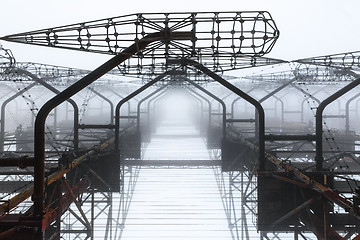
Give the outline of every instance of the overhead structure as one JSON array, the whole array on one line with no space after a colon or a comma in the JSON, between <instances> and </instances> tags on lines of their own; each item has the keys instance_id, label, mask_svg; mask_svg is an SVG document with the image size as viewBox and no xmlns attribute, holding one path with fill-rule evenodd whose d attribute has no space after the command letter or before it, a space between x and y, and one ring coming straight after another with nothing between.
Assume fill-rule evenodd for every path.
<instances>
[{"instance_id":1,"label":"overhead structure","mask_svg":"<svg viewBox=\"0 0 360 240\"><path fill-rule=\"evenodd\" d=\"M259 84L277 84L281 85L287 82L289 79L296 78L300 81L306 82L308 84L327 84L344 83L352 81L357 77L348 70L346 69L340 69L334 68L330 66L318 66L311 64L299 64L292 70L287 70L279 72L275 72L265 73L258 75L253 75L245 76L244 79L248 79L259 82Z\"/></svg>"},{"instance_id":2,"label":"overhead structure","mask_svg":"<svg viewBox=\"0 0 360 240\"><path fill-rule=\"evenodd\" d=\"M272 64L283 63L281 60L260 57L270 52L279 36L279 32L274 21L269 13L265 11L246 11L244 12L229 12L179 13L162 13L134 14L75 24L10 35L0 38L3 40L22 43L90 52L116 55L135 42L136 43L145 36L158 32L164 32L163 40L152 43L118 66L118 71L122 74L149 75L158 75L168 70L167 60L174 58L190 58L201 63L216 72L220 72L235 69ZM176 32L177 37L173 38Z\"/></svg>"},{"instance_id":3,"label":"overhead structure","mask_svg":"<svg viewBox=\"0 0 360 240\"><path fill-rule=\"evenodd\" d=\"M306 64L316 65L329 67L341 69L359 71L360 69L360 51L353 51L355 52L351 52L335 54L320 56L301 59L295 60L293 61L296 62Z\"/></svg>"}]
</instances>

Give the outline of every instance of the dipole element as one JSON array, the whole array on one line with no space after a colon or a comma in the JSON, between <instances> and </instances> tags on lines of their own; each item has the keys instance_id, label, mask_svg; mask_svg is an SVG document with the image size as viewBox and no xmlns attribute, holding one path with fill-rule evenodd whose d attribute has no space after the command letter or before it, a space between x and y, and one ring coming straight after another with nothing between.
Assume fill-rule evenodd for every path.
<instances>
[{"instance_id":1,"label":"dipole element","mask_svg":"<svg viewBox=\"0 0 360 240\"><path fill-rule=\"evenodd\" d=\"M265 11L245 11L243 12L227 12L177 13L158 13L134 14L56 27L5 36L1 39L14 42L94 52L109 54L117 54L136 41L154 32L165 32L165 38L159 43L153 43L154 48L143 50L138 55L143 57L154 54L163 58L167 55L204 55L240 54L263 55L269 52L279 36L279 32L270 14ZM190 31L194 33L190 43L183 43L173 39L170 35L174 32L183 31L187 33ZM185 34L186 41L189 34Z\"/></svg>"},{"instance_id":2,"label":"dipole element","mask_svg":"<svg viewBox=\"0 0 360 240\"><path fill-rule=\"evenodd\" d=\"M336 68L351 70L356 70L356 71L360 70L360 51L356 51L352 52L342 53L337 54L327 55L308 58L295 60L294 62L297 62L305 64L317 65Z\"/></svg>"},{"instance_id":3,"label":"dipole element","mask_svg":"<svg viewBox=\"0 0 360 240\"><path fill-rule=\"evenodd\" d=\"M283 62L275 59L261 59L263 55L270 52L279 36L279 32L274 21L269 13L265 11L246 11L242 12L213 12L191 13L140 13L69 25L44 29L5 36L0 39L14 42L98 53L107 54L117 54L130 45L147 35L157 32L164 32L164 40L149 44L147 48L140 51L130 59L118 66L118 70L124 74L134 73L151 75L169 70L166 63L166 59L183 58L189 58L200 63L215 72L220 72L233 69L243 68L245 63L246 67L264 65L264 61L271 64ZM184 32L184 39L180 38L174 39L171 34ZM188 41L188 32L192 32L191 40Z\"/></svg>"}]
</instances>

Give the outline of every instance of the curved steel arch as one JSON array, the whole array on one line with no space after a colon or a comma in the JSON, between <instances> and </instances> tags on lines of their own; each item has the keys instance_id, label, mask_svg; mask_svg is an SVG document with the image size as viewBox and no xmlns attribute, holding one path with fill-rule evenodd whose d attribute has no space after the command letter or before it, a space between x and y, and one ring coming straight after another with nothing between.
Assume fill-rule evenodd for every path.
<instances>
[{"instance_id":1,"label":"curved steel arch","mask_svg":"<svg viewBox=\"0 0 360 240\"><path fill-rule=\"evenodd\" d=\"M146 46L152 42L161 40L165 37L163 32L159 32L152 34L150 34L133 44L117 55L112 58L84 77L45 103L38 113L35 123L34 150L35 165L34 166L34 190L32 199L34 203L34 215L39 216L43 215L44 205L44 192L45 188L44 183L45 174L44 170L45 158L45 122L47 117L51 110L59 105L92 83L127 59L141 50L146 48ZM184 35L181 32L180 36ZM176 39L176 34L173 35Z\"/></svg>"},{"instance_id":2,"label":"curved steel arch","mask_svg":"<svg viewBox=\"0 0 360 240\"><path fill-rule=\"evenodd\" d=\"M258 115L258 123L259 125L257 134L258 136L259 158L259 170L265 170L265 114L264 110L262 106L258 101L247 94L224 79L203 65L193 60L189 59L178 59L172 63L183 65L190 65L194 67L202 72L212 78L226 88L243 98L257 109Z\"/></svg>"}]
</instances>

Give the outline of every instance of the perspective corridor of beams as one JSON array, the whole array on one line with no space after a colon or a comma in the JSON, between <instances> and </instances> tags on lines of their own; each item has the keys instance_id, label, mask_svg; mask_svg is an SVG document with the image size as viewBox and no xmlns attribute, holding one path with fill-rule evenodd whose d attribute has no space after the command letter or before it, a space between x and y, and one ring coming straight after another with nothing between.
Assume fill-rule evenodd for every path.
<instances>
[{"instance_id":1,"label":"perspective corridor of beams","mask_svg":"<svg viewBox=\"0 0 360 240\"><path fill-rule=\"evenodd\" d=\"M347 98L345 114L340 114L341 97L358 85L359 56L357 52L304 59L291 63L262 56L270 52L279 36L279 32L269 12L211 12L205 13L179 13L135 14L11 35L0 38L6 41L114 55L111 59L93 71L35 63L17 63L9 50L2 49L0 78L5 86L1 116L1 162L3 184L0 225L0 239L98 239L121 239L141 169L152 168L212 168L216 177L226 216L231 239L299 239L347 239L358 238L358 187L357 136L349 116L349 105L359 94ZM144 148L151 143L152 118L161 102L180 91L199 105L200 132L204 132L208 149L212 158L207 161L143 160ZM5 121L6 106L20 96L26 100L32 115L28 128ZM289 66L291 70L241 78L228 76L224 73L246 68L266 66L272 64ZM300 112L286 109L286 98L294 93L304 97ZM346 118L345 131L328 129L323 134L324 120ZM339 114L323 114L324 108L335 99L339 102ZM293 125L287 121L287 114L301 114L301 124ZM121 75L136 77L142 80L121 80ZM88 112L97 112L97 116L86 120ZM94 108L94 99L102 99L101 105ZM280 124L270 121L280 114ZM104 124L105 103L109 113ZM315 105L304 111L306 103ZM236 107L236 102L241 99L242 107ZM147 105L145 113L140 107ZM276 99L270 105L268 99ZM300 63L294 70L291 66ZM311 122L315 118L315 128Z\"/></svg>"}]
</instances>

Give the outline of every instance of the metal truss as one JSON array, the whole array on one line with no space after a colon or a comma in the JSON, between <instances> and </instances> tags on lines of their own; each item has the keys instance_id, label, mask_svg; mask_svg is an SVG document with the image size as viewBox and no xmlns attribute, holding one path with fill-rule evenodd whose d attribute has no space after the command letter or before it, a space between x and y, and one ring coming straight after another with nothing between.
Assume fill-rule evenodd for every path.
<instances>
[{"instance_id":1,"label":"metal truss","mask_svg":"<svg viewBox=\"0 0 360 240\"><path fill-rule=\"evenodd\" d=\"M121 239L123 233L128 212L140 170L140 167L131 167L123 166L121 172L121 188L119 193L109 192L100 192L97 190L90 190L83 194L80 201L86 217L91 225L91 230L86 224L80 210L71 205L61 218L61 227L60 234L62 239L97 239L114 240Z\"/></svg>"},{"instance_id":2,"label":"metal truss","mask_svg":"<svg viewBox=\"0 0 360 240\"><path fill-rule=\"evenodd\" d=\"M11 66L5 65L0 65L0 81L5 82L24 82L33 81L32 77L24 73L30 73L42 80L54 86L68 86L72 84L77 81L79 77L89 73L91 71L85 70L58 66L38 63L26 62L15 62Z\"/></svg>"},{"instance_id":3,"label":"metal truss","mask_svg":"<svg viewBox=\"0 0 360 240\"><path fill-rule=\"evenodd\" d=\"M228 223L229 230L233 240L252 239L256 231L257 197L257 187L256 178L252 172L239 171L223 172L218 168L213 168L218 185Z\"/></svg>"},{"instance_id":4,"label":"metal truss","mask_svg":"<svg viewBox=\"0 0 360 240\"><path fill-rule=\"evenodd\" d=\"M265 66L284 63L284 61L275 59L268 58L257 56L251 56L243 55L238 57L237 62L235 65L232 63L222 63L222 65L212 66L206 63L206 61L204 65L209 67L211 69L215 69L214 71L226 79L230 79L235 78L230 76L223 76L224 72L229 70L250 68L255 67ZM194 82L202 84L211 82L215 81L210 77L203 74L196 69L191 66L183 66L182 70L177 73L173 74L173 79L184 76L194 81ZM179 64L178 60L168 59L167 64L159 67L154 67L153 71L147 72L137 72L136 74L140 76L145 84L146 83L154 79L155 77L172 68L176 68ZM162 81L161 83L166 83L168 81ZM117 68L120 69L120 67Z\"/></svg>"},{"instance_id":5,"label":"metal truss","mask_svg":"<svg viewBox=\"0 0 360 240\"><path fill-rule=\"evenodd\" d=\"M342 53L336 54L326 55L322 56L307 58L295 60L294 62L297 62L307 64L324 66L343 69L358 71L360 70L360 51L355 51L353 52Z\"/></svg>"},{"instance_id":6,"label":"metal truss","mask_svg":"<svg viewBox=\"0 0 360 240\"><path fill-rule=\"evenodd\" d=\"M327 105L317 102L316 113L317 126L315 134L292 134L285 131L284 120L280 134L265 134L265 114L261 103L271 97L281 102L282 98L275 95L278 91L299 81L309 84L337 83L351 81L337 97L358 84L360 79L353 81L355 75L348 70L358 70L358 52L320 57L297 61L303 64L294 70L270 75L252 76L257 83L281 84L258 101L214 73L250 66L273 64L282 62L261 58L271 50L279 35L278 31L268 12L226 12L222 13L180 13L158 14L136 14L12 35L1 38L8 41L116 55L115 57L62 92L45 104L37 123L37 160L45 160L44 124L48 114L51 110L117 66L121 74L139 74L148 76L148 80L144 79L144 85L117 104L115 125L92 125L87 128L115 128L117 138L120 130L120 108L123 103L168 75L164 83L186 88L191 85L175 79L181 76L190 76L195 79L200 71L245 99L259 111L253 119L226 119L227 113L223 104L223 117L231 126L226 129L234 142L224 142L243 149L239 152L226 152L222 145L213 150L213 156L237 155L230 161L241 164L241 168L220 172L220 168L214 168L233 239L249 239L252 231L260 230L260 239L276 239L299 238L340 239L359 238L357 224L359 220L358 171L360 165L353 149L348 150L347 145L356 144L358 137L342 144L346 150L341 150L333 136L324 135L330 146L323 151L322 110ZM63 233L70 234L72 239L91 238L97 217L107 223L102 226L106 240L121 237L126 217L135 187L140 166L123 165L121 169L121 183L117 217L113 216L115 193L99 192L99 199L95 200L96 195L89 190L86 178L88 171L84 165L105 153L104 149L115 141L117 151L120 139L111 139L80 156L76 155L75 161L61 159L63 164L44 180L45 172L43 162L36 164L35 174L36 178L35 190L29 189L23 192L28 197L34 192L34 215L43 219L34 221L34 225L47 219L47 223L59 224L61 214L57 213L58 220L51 213L51 201L56 194L56 188L50 190L51 184L81 164L85 170L69 186L64 182L67 191L62 197L71 197L76 208L70 208L69 215L75 216L64 225ZM287 211L266 222L266 214L283 210L283 206L274 208L267 203L286 203L278 196L288 196L286 190L277 188L279 195L272 198L266 193L275 194L267 187L280 187L287 187L297 196L296 201L289 201L292 205L286 207ZM241 132L242 128L233 126L237 122L252 125L250 134ZM12 200L0 205L0 212L4 213L14 208ZM97 135L106 136L106 131L90 131L85 133L88 138L95 139ZM313 91L295 88L307 98L315 99ZM22 160L30 166L35 166L33 159ZM71 193L80 188L86 189L76 195ZM257 166L260 161L256 179L253 169ZM17 195L14 204L24 200ZM88 103L90 96L85 96L84 103ZM263 212L262 203L269 207ZM43 77L51 77L46 70ZM128 118L134 118L129 109ZM313 169L319 175L313 175ZM42 185L46 185L45 194ZM64 211L69 206L63 205ZM321 66L312 67L308 64ZM85 215L91 215L91 220Z\"/></svg>"},{"instance_id":7,"label":"metal truss","mask_svg":"<svg viewBox=\"0 0 360 240\"><path fill-rule=\"evenodd\" d=\"M316 66L308 64L300 64L293 70L288 70L277 72L266 73L259 75L250 75L243 78L259 82L259 84L269 83L273 86L275 84L283 84L291 79L296 78L298 82L303 82L307 84L315 84L319 85L330 84L335 84L339 82L344 82L353 81L356 77L348 71L341 70L330 66Z\"/></svg>"},{"instance_id":8,"label":"metal truss","mask_svg":"<svg viewBox=\"0 0 360 240\"><path fill-rule=\"evenodd\" d=\"M38 77L58 85L64 85L66 86L71 84L71 82L69 83L64 84L63 82L59 82L59 78L64 80L67 78L73 77L77 77L77 78L81 76L89 73L91 71L85 70L72 68L52 65L46 64L27 62L17 62L15 66L12 67L14 67L25 70L29 72L30 72ZM68 81L69 82L70 78Z\"/></svg>"},{"instance_id":9,"label":"metal truss","mask_svg":"<svg viewBox=\"0 0 360 240\"><path fill-rule=\"evenodd\" d=\"M78 69L39 63L25 62L16 62L10 66L6 65L0 65L0 81L11 82L30 82L32 81L31 77L25 75L21 72L15 69L20 69L35 75L45 81L55 86L68 86L77 81L79 77L83 76L89 73L89 70ZM160 74L164 72L165 69L169 69L175 66L170 61L167 66L163 65L153 68L153 72L147 72L145 65L140 72L136 67L128 66L127 71L123 71L120 66L109 72L104 78L98 79L100 80L93 84L98 86L111 84L112 85L120 82L125 83L117 78L122 75L127 75L141 77L143 83L150 81ZM257 56L244 56L239 57L239 68L245 68L262 66L282 63L284 61ZM184 68L184 71L179 71L178 76L184 76L198 83L205 83L213 81L211 78L198 72L193 69ZM223 76L224 78L232 79L235 77L227 76ZM220 69L220 74L224 73L224 69ZM172 78L176 78L176 74L174 74Z\"/></svg>"},{"instance_id":10,"label":"metal truss","mask_svg":"<svg viewBox=\"0 0 360 240\"><path fill-rule=\"evenodd\" d=\"M284 62L276 59L263 59L258 57L270 52L279 36L279 32L269 12L244 11L246 12L184 13L164 13L134 14L52 28L10 35L0 38L3 40L30 44L108 54L116 54L122 51L128 46L149 34L157 32L165 32L165 37L162 41L152 43L144 50L140 50L135 56L119 65L118 70L123 74L137 74L154 75L167 70L167 60L174 58L190 58L205 65L216 72L220 72L233 69ZM176 32L191 33L191 37L183 36L173 37Z\"/></svg>"}]
</instances>

